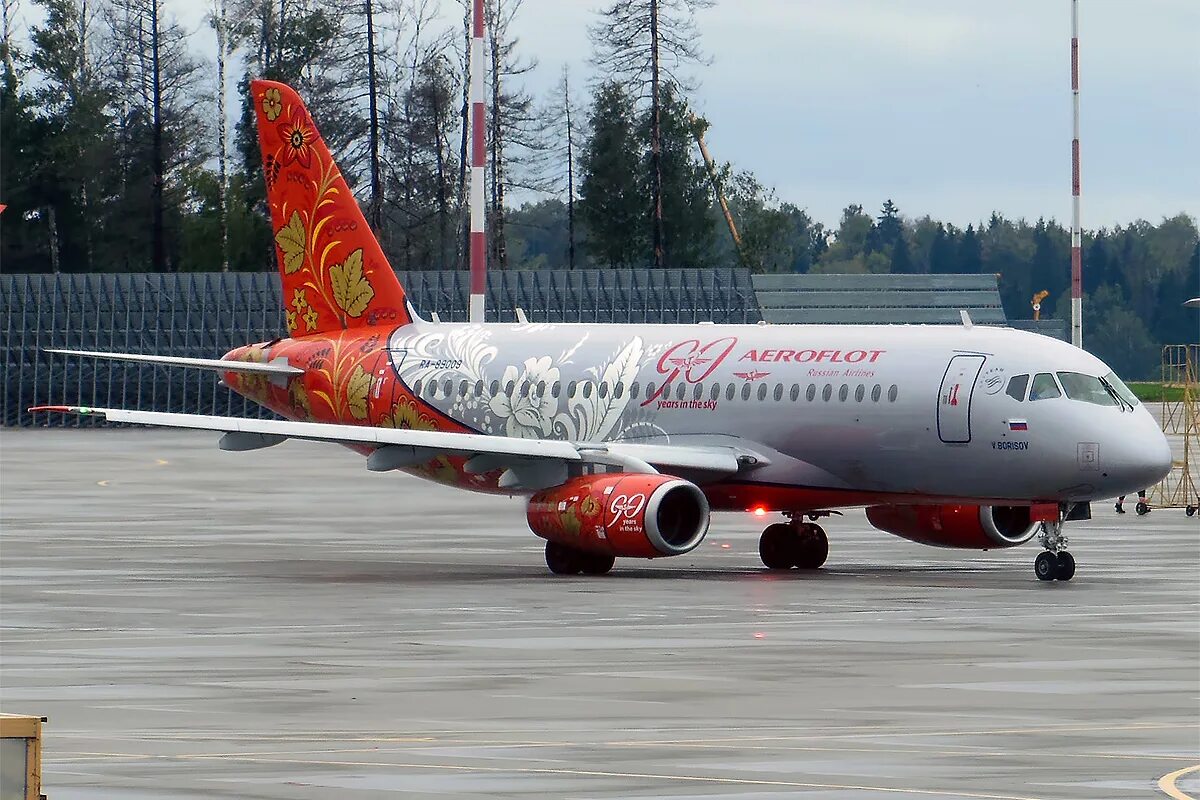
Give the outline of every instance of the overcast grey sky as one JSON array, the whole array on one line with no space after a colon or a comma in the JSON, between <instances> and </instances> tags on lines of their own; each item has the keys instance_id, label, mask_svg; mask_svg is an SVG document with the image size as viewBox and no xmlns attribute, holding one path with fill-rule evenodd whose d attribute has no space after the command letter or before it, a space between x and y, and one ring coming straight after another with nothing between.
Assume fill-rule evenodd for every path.
<instances>
[{"instance_id":1,"label":"overcast grey sky","mask_svg":"<svg viewBox=\"0 0 1200 800\"><path fill-rule=\"evenodd\" d=\"M1070 221L1070 0L724 0L698 16L703 46L714 62L695 71L701 83L692 100L713 125L708 137L713 156L752 171L783 199L806 208L820 221L835 223L843 206L854 201L874 210L890 196L906 215L929 215L961 225L987 218L994 209L1010 217L1052 217ZM1200 210L1200 0L1080 0L1083 220L1089 228ZM599 3L574 0L525 0L517 26L523 49L537 55L542 65L531 82L539 90L553 82L563 62L586 71L587 28Z\"/></svg>"},{"instance_id":2,"label":"overcast grey sky","mask_svg":"<svg viewBox=\"0 0 1200 800\"><path fill-rule=\"evenodd\" d=\"M1064 0L721 0L698 16L701 44L713 63L693 70L698 86L690 102L710 120L709 144L715 158L754 172L765 185L827 224L836 224L844 205L859 202L873 212L890 196L907 216L929 215L961 225L986 219L995 210L1014 218L1052 217L1069 222L1071 121L1069 79L1070 1ZM1080 0L1083 222L1087 229L1200 210L1200 0ZM527 88L541 98L556 84L563 64L569 64L581 89L590 73L588 27L607 0L525 0L513 28L522 52L538 59L539 67L526 78ZM202 22L207 0L168 0L190 28L210 37ZM449 25L459 18L456 2L443 0Z\"/></svg>"}]
</instances>

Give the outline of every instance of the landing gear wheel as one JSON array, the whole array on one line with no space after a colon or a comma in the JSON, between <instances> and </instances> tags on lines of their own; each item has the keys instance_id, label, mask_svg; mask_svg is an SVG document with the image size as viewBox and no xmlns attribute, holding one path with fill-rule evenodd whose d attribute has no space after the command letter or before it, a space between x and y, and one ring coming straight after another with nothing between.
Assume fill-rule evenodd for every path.
<instances>
[{"instance_id":1,"label":"landing gear wheel","mask_svg":"<svg viewBox=\"0 0 1200 800\"><path fill-rule=\"evenodd\" d=\"M1069 552L1061 551L1057 554L1056 563L1056 570L1054 576L1058 581L1069 581L1075 573L1076 567L1075 559Z\"/></svg>"},{"instance_id":2,"label":"landing gear wheel","mask_svg":"<svg viewBox=\"0 0 1200 800\"><path fill-rule=\"evenodd\" d=\"M582 554L582 572L586 575L603 575L608 573L613 568L615 561L615 557L610 554L592 553Z\"/></svg>"},{"instance_id":3,"label":"landing gear wheel","mask_svg":"<svg viewBox=\"0 0 1200 800\"><path fill-rule=\"evenodd\" d=\"M1188 505L1185 509L1186 516L1190 517L1194 516L1197 512L1198 507L1194 505Z\"/></svg>"},{"instance_id":4,"label":"landing gear wheel","mask_svg":"<svg viewBox=\"0 0 1200 800\"><path fill-rule=\"evenodd\" d=\"M1051 581L1056 578L1058 570L1058 560L1057 555L1048 551L1044 551L1035 559L1034 570L1038 579L1044 581Z\"/></svg>"},{"instance_id":5,"label":"landing gear wheel","mask_svg":"<svg viewBox=\"0 0 1200 800\"><path fill-rule=\"evenodd\" d=\"M1150 513L1151 507L1147 503L1143 502L1138 502L1135 508L1137 515L1142 516Z\"/></svg>"},{"instance_id":6,"label":"landing gear wheel","mask_svg":"<svg viewBox=\"0 0 1200 800\"><path fill-rule=\"evenodd\" d=\"M796 538L793 562L796 567L806 570L815 570L824 564L828 556L829 546L827 535L820 526L812 523L806 523L799 526Z\"/></svg>"},{"instance_id":7,"label":"landing gear wheel","mask_svg":"<svg viewBox=\"0 0 1200 800\"><path fill-rule=\"evenodd\" d=\"M583 560L580 552L572 548L552 541L547 541L545 549L545 556L547 565L552 573L559 575L575 575L583 570Z\"/></svg>"},{"instance_id":8,"label":"landing gear wheel","mask_svg":"<svg viewBox=\"0 0 1200 800\"><path fill-rule=\"evenodd\" d=\"M760 558L766 567L773 570L788 570L794 565L795 545L794 541L795 535L791 526L785 523L777 523L769 526L764 530L760 538L759 547Z\"/></svg>"}]
</instances>

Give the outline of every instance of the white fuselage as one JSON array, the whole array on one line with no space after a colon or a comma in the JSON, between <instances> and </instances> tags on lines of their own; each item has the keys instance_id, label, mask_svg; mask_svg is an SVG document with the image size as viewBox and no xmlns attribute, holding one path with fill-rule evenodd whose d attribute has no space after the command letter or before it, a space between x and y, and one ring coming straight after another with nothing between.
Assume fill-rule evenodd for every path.
<instances>
[{"instance_id":1,"label":"white fuselage","mask_svg":"<svg viewBox=\"0 0 1200 800\"><path fill-rule=\"evenodd\" d=\"M739 441L766 455L770 463L753 473L755 483L996 500L1086 500L1126 493L1158 480L1170 456L1164 437L1144 407L1088 402L1063 396L1033 401L1008 394L1012 376L1075 373L1099 378L1111 372L1099 359L1058 340L1005 328L928 326L445 324L417 323L395 330L388 344L397 375L427 402L468 427L484 433L578 441L632 441L689 444Z\"/></svg>"}]
</instances>

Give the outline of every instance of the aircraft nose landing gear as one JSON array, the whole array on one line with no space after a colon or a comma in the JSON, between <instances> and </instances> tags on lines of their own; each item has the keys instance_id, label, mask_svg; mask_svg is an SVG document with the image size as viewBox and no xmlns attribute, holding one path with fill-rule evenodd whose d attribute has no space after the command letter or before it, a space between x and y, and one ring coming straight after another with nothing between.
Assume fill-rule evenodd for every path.
<instances>
[{"instance_id":1,"label":"aircraft nose landing gear","mask_svg":"<svg viewBox=\"0 0 1200 800\"><path fill-rule=\"evenodd\" d=\"M789 522L772 524L765 529L760 538L759 548L760 556L765 566L773 570L788 570L794 567L806 570L816 569L823 565L828 555L828 539L824 529L812 522L804 522L800 514L789 515Z\"/></svg>"},{"instance_id":2,"label":"aircraft nose landing gear","mask_svg":"<svg viewBox=\"0 0 1200 800\"><path fill-rule=\"evenodd\" d=\"M1062 533L1062 520L1053 522L1044 522L1042 531L1039 535L1039 541L1045 549L1035 560L1034 568L1035 574L1039 580L1046 581L1058 580L1069 581L1074 576L1076 567L1074 558L1066 551L1067 539Z\"/></svg>"}]
</instances>

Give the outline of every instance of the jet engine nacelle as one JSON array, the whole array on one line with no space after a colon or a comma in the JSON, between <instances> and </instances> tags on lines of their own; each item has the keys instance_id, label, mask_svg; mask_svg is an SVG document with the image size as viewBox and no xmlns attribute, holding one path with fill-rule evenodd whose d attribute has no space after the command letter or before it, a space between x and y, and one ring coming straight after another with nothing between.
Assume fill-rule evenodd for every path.
<instances>
[{"instance_id":1,"label":"jet engine nacelle","mask_svg":"<svg viewBox=\"0 0 1200 800\"><path fill-rule=\"evenodd\" d=\"M703 539L709 527L710 509L704 494L696 485L681 479L659 474L612 473L574 477L563 484L534 494L527 503L527 521L535 534L550 541L584 550L617 556L650 558L679 555L694 549Z\"/></svg>"},{"instance_id":2,"label":"jet engine nacelle","mask_svg":"<svg viewBox=\"0 0 1200 800\"><path fill-rule=\"evenodd\" d=\"M1047 513L1057 514L1057 507L1025 506L932 505L886 505L867 507L866 512L868 520L876 528L919 543L941 547L984 550L1017 546L1027 541L1035 535Z\"/></svg>"}]
</instances>

